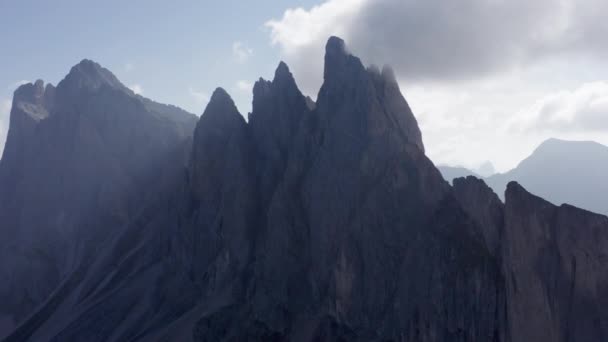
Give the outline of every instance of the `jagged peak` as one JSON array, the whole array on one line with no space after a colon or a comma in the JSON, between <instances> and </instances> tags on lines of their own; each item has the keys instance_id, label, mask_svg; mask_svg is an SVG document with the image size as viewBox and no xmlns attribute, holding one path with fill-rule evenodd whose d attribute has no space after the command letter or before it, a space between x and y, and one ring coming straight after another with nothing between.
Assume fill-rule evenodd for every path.
<instances>
[{"instance_id":1,"label":"jagged peak","mask_svg":"<svg viewBox=\"0 0 608 342\"><path fill-rule=\"evenodd\" d=\"M346 56L350 54L346 51L346 46L344 40L340 38L335 36L331 36L328 40L326 44L326 54L330 55L331 56L339 56L341 55Z\"/></svg>"},{"instance_id":2,"label":"jagged peak","mask_svg":"<svg viewBox=\"0 0 608 342\"><path fill-rule=\"evenodd\" d=\"M58 87L62 87L82 89L83 88L95 90L103 86L107 86L113 88L128 91L128 88L121 83L112 72L102 66L98 63L88 59L83 59L81 62L72 67L68 74L58 85Z\"/></svg>"},{"instance_id":3,"label":"jagged peak","mask_svg":"<svg viewBox=\"0 0 608 342\"><path fill-rule=\"evenodd\" d=\"M234 103L231 97L227 92L226 90L221 87L217 87L214 91L210 99L209 103L226 104L224 105L234 106Z\"/></svg>"},{"instance_id":4,"label":"jagged peak","mask_svg":"<svg viewBox=\"0 0 608 342\"><path fill-rule=\"evenodd\" d=\"M288 78L293 79L292 73L290 72L289 68L285 62L281 61L280 61L275 71L274 81L275 80L276 82L276 80Z\"/></svg>"},{"instance_id":5,"label":"jagged peak","mask_svg":"<svg viewBox=\"0 0 608 342\"><path fill-rule=\"evenodd\" d=\"M233 100L229 94L222 88L218 87L214 91L206 108L203 114L202 118L211 117L237 116L242 118Z\"/></svg>"},{"instance_id":6,"label":"jagged peak","mask_svg":"<svg viewBox=\"0 0 608 342\"><path fill-rule=\"evenodd\" d=\"M45 85L44 80L38 79L33 83L29 83L21 85L15 90L13 98L13 109L19 109L15 112L17 113L25 114L36 121L39 121L47 117L52 109L55 95L55 88L51 83Z\"/></svg>"},{"instance_id":7,"label":"jagged peak","mask_svg":"<svg viewBox=\"0 0 608 342\"><path fill-rule=\"evenodd\" d=\"M256 115L252 113L260 113L265 111L268 104L267 101L271 98L277 96L283 98L294 98L293 94L297 95L294 97L301 97L305 103L304 97L298 87L292 73L291 73L287 64L282 61L277 66L272 82L261 78L255 83L253 90L253 109L250 118Z\"/></svg>"},{"instance_id":8,"label":"jagged peak","mask_svg":"<svg viewBox=\"0 0 608 342\"><path fill-rule=\"evenodd\" d=\"M327 40L325 52L325 57L324 80L329 81L341 78L339 77L349 73L349 72L344 73L344 69L349 69L354 71L365 70L364 66L359 58L352 55L347 50L345 42L340 38L333 36Z\"/></svg>"},{"instance_id":9,"label":"jagged peak","mask_svg":"<svg viewBox=\"0 0 608 342\"><path fill-rule=\"evenodd\" d=\"M505 205L514 204L527 210L532 210L536 207L540 207L547 206L554 207L555 205L544 199L531 193L525 189L522 185L515 181L510 181L507 185L505 193ZM531 206L533 202L534 207Z\"/></svg>"},{"instance_id":10,"label":"jagged peak","mask_svg":"<svg viewBox=\"0 0 608 342\"><path fill-rule=\"evenodd\" d=\"M32 83L26 83L21 85L15 90L14 95L14 102L16 103L22 101L36 103L38 98L39 99L44 96L45 92L44 81L39 79Z\"/></svg>"}]
</instances>

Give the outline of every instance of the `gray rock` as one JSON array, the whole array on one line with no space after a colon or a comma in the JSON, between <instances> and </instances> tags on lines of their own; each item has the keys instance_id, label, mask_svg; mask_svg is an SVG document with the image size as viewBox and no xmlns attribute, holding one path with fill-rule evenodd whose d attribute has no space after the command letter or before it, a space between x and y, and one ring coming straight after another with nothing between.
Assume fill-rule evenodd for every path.
<instances>
[{"instance_id":1,"label":"gray rock","mask_svg":"<svg viewBox=\"0 0 608 342\"><path fill-rule=\"evenodd\" d=\"M0 166L0 241L0 276L3 280L0 290L0 315L15 323L23 319L37 306L42 303L82 260L96 253L102 241L112 236L121 226L132 218L135 210L145 202L147 185L154 181L154 168L182 141L192 134L196 117L183 111L174 109L170 112L160 105L150 110L151 101L136 96L119 82L110 72L92 61L84 60L72 69L68 75L56 88L41 81L21 86L15 93L8 138Z\"/></svg>"},{"instance_id":2,"label":"gray rock","mask_svg":"<svg viewBox=\"0 0 608 342\"><path fill-rule=\"evenodd\" d=\"M85 244L86 256L67 272L48 298L6 340L97 341L451 341L604 340L606 335L605 252L607 218L567 206L555 207L513 184L509 187L505 206L483 181L471 177L456 180L452 189L425 154L418 126L389 69L365 68L359 59L349 54L340 38L331 37L326 46L324 83L314 104L299 91L286 65L280 63L272 82L261 80L254 87L253 109L247 124L224 89L216 89L190 140L176 144L158 159L154 183L132 181L119 187L132 194L114 206L89 211L85 223L103 223L111 233L101 245ZM166 108L151 104L119 87L104 73L97 81L83 80L97 96L101 89L126 95L114 98L115 108ZM57 101L69 87L58 85L52 110L44 117L45 101L34 101L24 127L36 127L36 116L41 124L77 105L83 96ZM129 208L133 197L140 204L114 221L107 219L105 208ZM102 102L83 106L96 114ZM103 120L90 127L105 127ZM96 166L104 170L106 159ZM59 209L50 207L48 216Z\"/></svg>"},{"instance_id":3,"label":"gray rock","mask_svg":"<svg viewBox=\"0 0 608 342\"><path fill-rule=\"evenodd\" d=\"M608 266L606 262L608 255L608 218L567 205L558 207L529 193L514 181L507 186L505 210L505 235L503 240L505 277L508 293L508 310L509 334L512 341L548 340L553 341L601 341L608 338Z\"/></svg>"}]
</instances>

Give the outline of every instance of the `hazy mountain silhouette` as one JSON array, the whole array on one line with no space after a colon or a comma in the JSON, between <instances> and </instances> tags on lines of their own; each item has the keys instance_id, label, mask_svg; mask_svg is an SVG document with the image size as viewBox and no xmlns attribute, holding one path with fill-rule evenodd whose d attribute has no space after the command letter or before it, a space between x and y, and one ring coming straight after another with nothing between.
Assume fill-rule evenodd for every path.
<instances>
[{"instance_id":1,"label":"hazy mountain silhouette","mask_svg":"<svg viewBox=\"0 0 608 342\"><path fill-rule=\"evenodd\" d=\"M390 68L364 67L339 38L331 37L326 44L324 80L315 104L302 94L286 64L280 63L271 82L261 79L254 86L253 108L247 123L225 90L217 88L189 139L191 116L184 113L159 113L156 105L129 92L107 71L88 61L82 68L95 70L92 77L66 78L72 86L58 86L56 96L39 89L11 116L11 141L0 166L0 191L10 210L3 211L2 237L8 237L13 249L2 256L8 275L19 275L13 286L2 288L11 305L2 308L2 315L21 321L4 341L519 341L556 340L599 341L608 335L608 264L604 262L608 239L608 218L568 206L555 206L527 192L518 183L508 183L505 205L482 180L472 177L456 179L452 188L425 155L421 132ZM17 281L29 290L44 282L44 291L21 291ZM36 304L27 302L29 293L37 293ZM31 237L15 239L23 229ZM54 172L35 180L47 168Z\"/></svg>"},{"instance_id":2,"label":"hazy mountain silhouette","mask_svg":"<svg viewBox=\"0 0 608 342\"><path fill-rule=\"evenodd\" d=\"M442 165L438 165L437 168L441 173L445 180L449 181L450 183L456 178L458 178L470 176L474 176L478 178L483 178L482 176L464 167L454 166Z\"/></svg>"},{"instance_id":3,"label":"hazy mountain silhouette","mask_svg":"<svg viewBox=\"0 0 608 342\"><path fill-rule=\"evenodd\" d=\"M591 141L567 141L555 139L549 139L541 144L532 154L511 171L489 177L486 181L497 193L501 194L509 181L515 180L534 193L556 204L568 203L597 213L608 214L608 203L606 195L608 191L608 182L603 180L608 171L608 147Z\"/></svg>"},{"instance_id":4,"label":"hazy mountain silhouette","mask_svg":"<svg viewBox=\"0 0 608 342\"><path fill-rule=\"evenodd\" d=\"M608 147L595 142L587 141L569 141L554 139L549 139L544 142L528 157L512 170L501 174L495 174L484 179L503 200L506 186L510 181L516 181L534 193L556 204L568 203L597 213L608 214L608 204L605 199L608 189L608 183L603 181L604 176L608 171ZM465 168L442 166L438 167L446 180L472 175L477 177L481 177L474 172Z\"/></svg>"}]
</instances>

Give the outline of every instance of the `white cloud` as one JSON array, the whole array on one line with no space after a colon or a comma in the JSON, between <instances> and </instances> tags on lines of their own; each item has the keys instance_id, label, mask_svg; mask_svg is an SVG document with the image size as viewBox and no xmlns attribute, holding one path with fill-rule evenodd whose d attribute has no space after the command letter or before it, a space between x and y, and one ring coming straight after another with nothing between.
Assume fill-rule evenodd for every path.
<instances>
[{"instance_id":1,"label":"white cloud","mask_svg":"<svg viewBox=\"0 0 608 342\"><path fill-rule=\"evenodd\" d=\"M130 72L134 70L135 68L134 64L130 63L126 63L124 66L124 70L127 72Z\"/></svg>"},{"instance_id":2,"label":"white cloud","mask_svg":"<svg viewBox=\"0 0 608 342\"><path fill-rule=\"evenodd\" d=\"M558 133L587 132L608 132L608 81L596 81L583 84L575 89L571 90L564 90L546 95L529 107L522 110L510 121L510 128L517 131L546 131Z\"/></svg>"},{"instance_id":3,"label":"white cloud","mask_svg":"<svg viewBox=\"0 0 608 342\"><path fill-rule=\"evenodd\" d=\"M203 91L200 91L192 87L189 87L188 89L189 94L193 97L198 104L200 104L205 103L209 101L209 94Z\"/></svg>"},{"instance_id":4,"label":"white cloud","mask_svg":"<svg viewBox=\"0 0 608 342\"><path fill-rule=\"evenodd\" d=\"M278 48L282 58L289 65L304 93L315 95L322 81L324 46L329 36L336 35L345 39L348 49L367 64L392 65L402 89L420 124L427 153L435 162L475 167L489 159L501 172L513 166L532 151L543 140L550 137L593 140L607 143L608 122L601 113L608 113L602 84L580 86L599 79L608 80L605 61L608 56L608 22L603 17L608 11L608 2L601 0L464 0L456 2L439 0L325 0L310 9L294 8L286 10L280 18L266 22L272 44ZM539 119L541 108L545 114Z\"/></svg>"},{"instance_id":5,"label":"white cloud","mask_svg":"<svg viewBox=\"0 0 608 342\"><path fill-rule=\"evenodd\" d=\"M245 80L240 80L236 82L236 89L243 92L250 93L252 92L253 87L253 83L250 82Z\"/></svg>"},{"instance_id":6,"label":"white cloud","mask_svg":"<svg viewBox=\"0 0 608 342\"><path fill-rule=\"evenodd\" d=\"M139 84L132 84L132 85L128 87L136 94L141 95L144 93L142 86Z\"/></svg>"},{"instance_id":7,"label":"white cloud","mask_svg":"<svg viewBox=\"0 0 608 342\"><path fill-rule=\"evenodd\" d=\"M10 112L12 103L10 99L5 99L0 102L0 157L3 151L7 135L10 117Z\"/></svg>"},{"instance_id":8,"label":"white cloud","mask_svg":"<svg viewBox=\"0 0 608 342\"><path fill-rule=\"evenodd\" d=\"M237 41L232 44L232 52L235 59L238 63L244 63L248 61L249 59L253 54L253 49L250 48L241 42Z\"/></svg>"},{"instance_id":9,"label":"white cloud","mask_svg":"<svg viewBox=\"0 0 608 342\"><path fill-rule=\"evenodd\" d=\"M608 13L608 2L601 0L527 0L493 1L465 0L447 3L442 0L328 0L308 10L300 8L286 10L281 18L268 21L266 25L270 30L271 41L280 48L281 53L305 88L317 89L320 83L322 64L318 57L322 55L325 42L330 35L338 35L345 39L350 49L369 63L392 65L397 74L410 80L462 80L482 77L556 56L573 54L605 58L608 54L608 44L604 38L608 33L608 23L600 13Z\"/></svg>"}]
</instances>

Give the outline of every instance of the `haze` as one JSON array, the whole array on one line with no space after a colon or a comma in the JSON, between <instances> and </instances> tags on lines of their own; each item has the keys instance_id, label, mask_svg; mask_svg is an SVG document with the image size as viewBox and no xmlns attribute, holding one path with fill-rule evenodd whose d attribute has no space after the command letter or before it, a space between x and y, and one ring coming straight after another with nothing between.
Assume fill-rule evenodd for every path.
<instances>
[{"instance_id":1,"label":"haze","mask_svg":"<svg viewBox=\"0 0 608 342\"><path fill-rule=\"evenodd\" d=\"M320 55L326 38L333 34L342 36L365 63L388 63L394 67L401 87L420 124L428 154L435 163L476 168L490 160L499 172L511 169L548 137L575 140L591 140L608 144L608 126L603 118L608 109L608 70L606 63L608 25L604 19L608 4L600 0L527 1L521 0L502 2L468 0L447 5L444 1L348 0L258 1L254 2L226 1L212 4L196 1L163 2L159 1L106 1L94 4L63 0L53 2L25 1L0 3L0 37L5 48L0 57L0 65L6 66L0 77L0 150L4 146L13 90L21 83L41 78L56 84L70 67L83 58L91 58L112 70L134 91L166 103L174 104L200 115L214 87L220 85L230 91L241 112L246 113L251 109L251 87L260 75L270 77L280 58L289 64L304 93L314 98L320 84L321 62L316 56Z\"/></svg>"}]
</instances>

